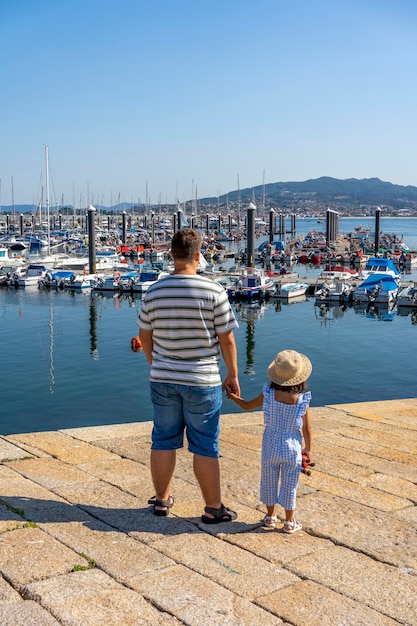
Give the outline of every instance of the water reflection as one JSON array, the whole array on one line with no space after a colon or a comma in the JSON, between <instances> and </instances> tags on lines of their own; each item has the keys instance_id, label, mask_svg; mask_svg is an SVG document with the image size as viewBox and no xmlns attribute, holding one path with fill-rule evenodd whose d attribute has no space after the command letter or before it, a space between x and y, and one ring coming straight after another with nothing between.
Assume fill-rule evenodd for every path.
<instances>
[{"instance_id":1,"label":"water reflection","mask_svg":"<svg viewBox=\"0 0 417 626\"><path fill-rule=\"evenodd\" d=\"M96 299L92 296L90 300L89 311L89 321L90 343L90 353L91 357L95 360L99 359L98 347L97 332L97 306Z\"/></svg>"},{"instance_id":2,"label":"water reflection","mask_svg":"<svg viewBox=\"0 0 417 626\"><path fill-rule=\"evenodd\" d=\"M247 375L251 375L255 374L254 366L255 358L255 323L263 318L265 310L268 305L264 302L247 303L243 302L236 302L234 305L238 320L247 324L245 338L246 336L246 368L244 372Z\"/></svg>"}]
</instances>

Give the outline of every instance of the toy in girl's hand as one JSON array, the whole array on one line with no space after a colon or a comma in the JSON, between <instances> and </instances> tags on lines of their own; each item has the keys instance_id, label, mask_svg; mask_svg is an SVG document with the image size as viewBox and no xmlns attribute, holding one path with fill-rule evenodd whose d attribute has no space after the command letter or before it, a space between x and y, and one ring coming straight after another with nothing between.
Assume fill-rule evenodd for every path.
<instances>
[{"instance_id":1,"label":"toy in girl's hand","mask_svg":"<svg viewBox=\"0 0 417 626\"><path fill-rule=\"evenodd\" d=\"M304 454L302 455L301 472L308 476L312 475L311 474L309 467L314 467L315 463L311 461L308 455Z\"/></svg>"}]
</instances>

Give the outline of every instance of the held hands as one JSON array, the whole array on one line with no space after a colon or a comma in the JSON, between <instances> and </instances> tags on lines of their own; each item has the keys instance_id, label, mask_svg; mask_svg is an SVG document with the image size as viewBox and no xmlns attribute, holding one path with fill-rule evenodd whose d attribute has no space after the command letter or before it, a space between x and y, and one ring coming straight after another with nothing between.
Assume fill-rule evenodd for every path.
<instances>
[{"instance_id":1,"label":"held hands","mask_svg":"<svg viewBox=\"0 0 417 626\"><path fill-rule=\"evenodd\" d=\"M224 392L225 390L227 399L235 400L235 399L240 397L240 396L232 391L230 386L225 383L223 385L223 390Z\"/></svg>"}]
</instances>

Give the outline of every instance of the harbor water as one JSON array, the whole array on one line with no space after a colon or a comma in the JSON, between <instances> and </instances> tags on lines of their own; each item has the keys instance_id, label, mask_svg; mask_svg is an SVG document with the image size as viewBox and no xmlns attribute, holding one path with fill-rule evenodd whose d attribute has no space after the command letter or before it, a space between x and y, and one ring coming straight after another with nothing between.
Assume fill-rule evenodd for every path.
<instances>
[{"instance_id":1,"label":"harbor water","mask_svg":"<svg viewBox=\"0 0 417 626\"><path fill-rule=\"evenodd\" d=\"M129 340L137 331L137 317L142 303L139 297L94 292L76 293L65 291L2 288L0 292L0 339L2 363L0 425L0 434L56 430L63 428L152 420L152 411L148 385L149 367L143 353L132 353ZM233 304L240 325L236 331L242 396L249 399L261 391L267 366L279 350L290 348L306 353L313 363L313 372L309 383L315 407L327 404L417 397L416 367L417 315L415 311L337 307L316 307L314 297L305 301L287 305L270 301L261 305ZM417 248L417 219L381 219L381 231L388 233L398 233L411 248ZM300 277L316 278L321 269L308 266L294 266ZM314 221L303 220L297 227L297 233L317 228ZM341 220L341 233L350 232L359 221ZM222 413L238 412L236 405L224 398ZM403 280L417 280L417 272L413 271ZM373 220L361 219L362 226L373 225Z\"/></svg>"}]
</instances>

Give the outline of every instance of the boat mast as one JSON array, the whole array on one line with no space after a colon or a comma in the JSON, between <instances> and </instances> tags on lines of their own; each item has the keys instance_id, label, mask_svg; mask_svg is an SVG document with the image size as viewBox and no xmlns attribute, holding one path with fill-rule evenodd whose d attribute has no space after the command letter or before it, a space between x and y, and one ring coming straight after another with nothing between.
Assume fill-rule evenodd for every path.
<instances>
[{"instance_id":1,"label":"boat mast","mask_svg":"<svg viewBox=\"0 0 417 626\"><path fill-rule=\"evenodd\" d=\"M50 218L49 195L49 167L48 150L48 146L45 146L45 155L46 177L46 198L47 220L47 231L48 251L48 255L50 255Z\"/></svg>"}]
</instances>

